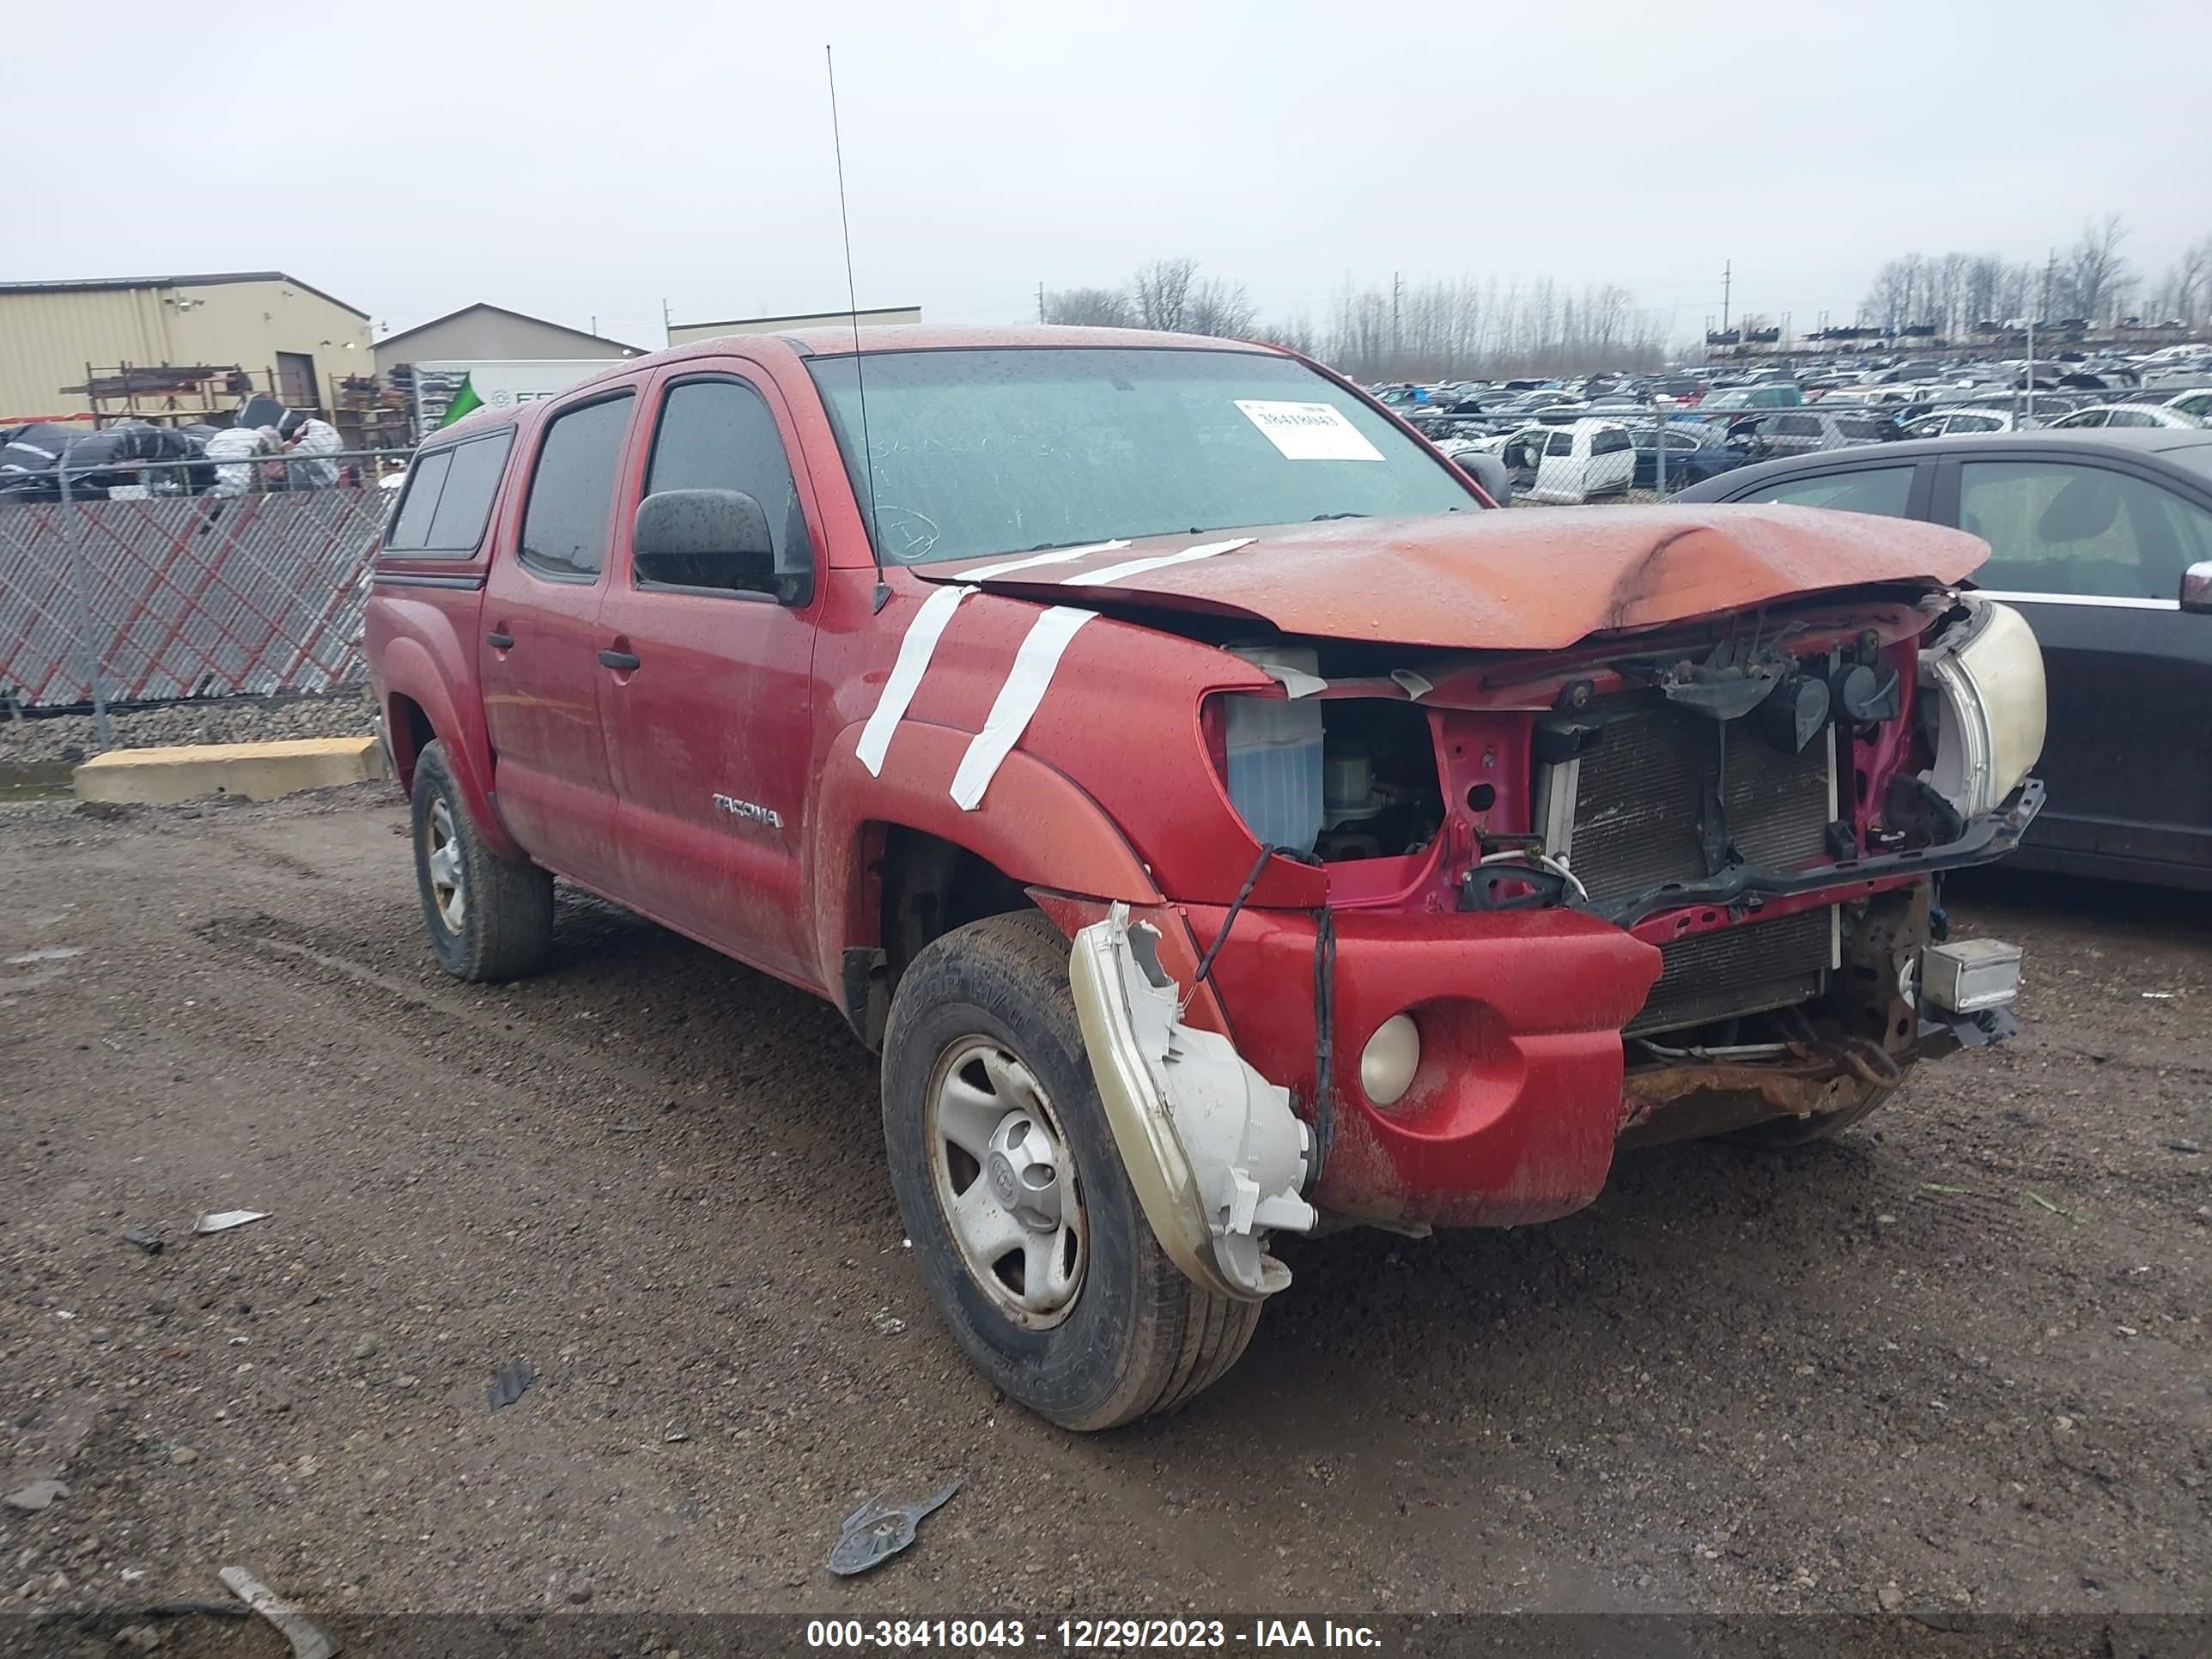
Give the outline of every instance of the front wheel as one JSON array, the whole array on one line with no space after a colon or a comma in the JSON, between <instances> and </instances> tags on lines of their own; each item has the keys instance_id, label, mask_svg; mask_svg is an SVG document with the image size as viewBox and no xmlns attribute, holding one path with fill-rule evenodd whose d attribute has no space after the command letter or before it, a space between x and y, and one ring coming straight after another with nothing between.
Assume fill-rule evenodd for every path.
<instances>
[{"instance_id":1,"label":"front wheel","mask_svg":"<svg viewBox=\"0 0 2212 1659\"><path fill-rule=\"evenodd\" d=\"M1194 1285L1167 1259L1139 1206L1096 1092L1068 981L1069 943L1041 912L990 917L946 933L918 954L901 979L886 1030L883 1067L884 1117L892 1185L920 1268L940 1313L969 1359L1005 1394L1065 1427L1097 1431L1180 1405L1222 1376L1250 1340L1261 1304L1226 1299Z\"/></svg>"}]
</instances>

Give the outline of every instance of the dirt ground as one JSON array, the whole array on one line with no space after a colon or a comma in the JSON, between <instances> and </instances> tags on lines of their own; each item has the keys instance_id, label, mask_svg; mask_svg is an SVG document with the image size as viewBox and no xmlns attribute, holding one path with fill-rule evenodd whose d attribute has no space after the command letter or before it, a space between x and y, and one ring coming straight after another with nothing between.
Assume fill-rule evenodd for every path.
<instances>
[{"instance_id":1,"label":"dirt ground","mask_svg":"<svg viewBox=\"0 0 2212 1659\"><path fill-rule=\"evenodd\" d=\"M1559 1224L1409 1241L1365 1231L1285 1249L1297 1278L1231 1377L1180 1416L1082 1439L1010 1407L966 1367L925 1304L882 1169L873 1068L830 1007L613 909L564 892L558 959L543 978L490 990L443 979L422 946L400 803L386 786L287 803L88 817L58 803L0 809L0 1265L5 1489L57 1475L70 1490L40 1513L0 1508L0 1595L11 1611L90 1609L112 1625L150 1602L222 1596L216 1570L234 1561L318 1610L772 1610L894 1614L1255 1609L2170 1612L2203 1609L2212 1586L2212 1352L2204 1323L2212 1236L2212 905L2178 896L1993 877L1953 894L1957 924L2027 946L2021 1039L1922 1071L1901 1098L1837 1146L1784 1155L1700 1146L1624 1158L1599 1203ZM957 1473L966 1484L900 1560L857 1581L824 1572L841 1516L879 1488L920 1492ZM489 1409L493 1373L519 1362L537 1379L514 1406ZM267 1219L194 1238L196 1214L240 1207Z\"/></svg>"}]
</instances>

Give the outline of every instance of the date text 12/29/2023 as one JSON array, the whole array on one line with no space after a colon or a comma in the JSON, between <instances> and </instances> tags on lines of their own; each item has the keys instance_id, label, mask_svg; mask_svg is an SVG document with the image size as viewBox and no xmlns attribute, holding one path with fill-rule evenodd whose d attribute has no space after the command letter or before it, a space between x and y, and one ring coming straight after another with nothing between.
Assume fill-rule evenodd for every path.
<instances>
[{"instance_id":1,"label":"date text 12/29/2023","mask_svg":"<svg viewBox=\"0 0 2212 1659\"><path fill-rule=\"evenodd\" d=\"M939 1619L927 1620L813 1620L806 1624L806 1646L823 1650L997 1652L1030 1648L1070 1652L1162 1650L1326 1649L1376 1650L1382 1647L1381 1637L1369 1626L1327 1620L1258 1619L1244 1621L1200 1619L1066 1619L1033 1625L1017 1619Z\"/></svg>"}]
</instances>

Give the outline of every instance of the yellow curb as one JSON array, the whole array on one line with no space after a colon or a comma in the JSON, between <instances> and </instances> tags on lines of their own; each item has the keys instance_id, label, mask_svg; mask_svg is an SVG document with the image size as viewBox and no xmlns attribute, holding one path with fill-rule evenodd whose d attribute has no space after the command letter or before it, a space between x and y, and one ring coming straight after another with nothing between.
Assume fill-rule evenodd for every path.
<instances>
[{"instance_id":1,"label":"yellow curb","mask_svg":"<svg viewBox=\"0 0 2212 1659\"><path fill-rule=\"evenodd\" d=\"M388 776L380 747L374 737L358 737L110 750L76 768L71 776L75 793L82 800L163 805L227 793L261 801L301 792Z\"/></svg>"}]
</instances>

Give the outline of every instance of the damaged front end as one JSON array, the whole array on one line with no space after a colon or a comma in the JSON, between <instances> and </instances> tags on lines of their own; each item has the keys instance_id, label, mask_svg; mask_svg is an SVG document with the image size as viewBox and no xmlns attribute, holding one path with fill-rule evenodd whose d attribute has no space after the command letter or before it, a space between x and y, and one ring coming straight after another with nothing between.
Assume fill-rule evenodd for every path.
<instances>
[{"instance_id":1,"label":"damaged front end","mask_svg":"<svg viewBox=\"0 0 2212 1659\"><path fill-rule=\"evenodd\" d=\"M1258 1301L1287 1286L1290 1271L1264 1248L1271 1231L1310 1231L1319 1218L1300 1194L1311 1173L1312 1133L1291 1109L1288 1091L1267 1083L1222 1035L1183 1024L1177 987L1158 962L1157 933L1147 923L1131 924L1127 905L1115 904L1106 919L1076 932L1071 959L1071 986L1099 1094L1118 1150L1149 1224L1170 1257L1194 1283L1239 1301Z\"/></svg>"}]
</instances>

